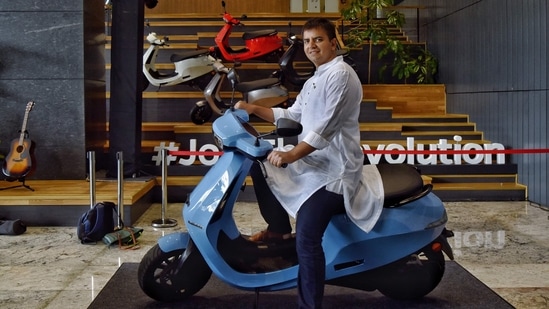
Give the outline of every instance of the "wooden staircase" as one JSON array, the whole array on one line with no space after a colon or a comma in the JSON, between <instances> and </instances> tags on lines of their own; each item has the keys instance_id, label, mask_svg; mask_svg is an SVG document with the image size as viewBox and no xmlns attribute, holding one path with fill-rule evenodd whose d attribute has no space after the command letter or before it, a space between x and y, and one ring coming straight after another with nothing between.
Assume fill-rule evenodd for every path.
<instances>
[{"instance_id":1,"label":"wooden staircase","mask_svg":"<svg viewBox=\"0 0 549 309\"><path fill-rule=\"evenodd\" d=\"M362 144L374 149L381 145L397 144L405 146L409 137L413 137L415 145L437 144L441 138L452 142L455 135L461 136L460 144L471 143L481 144L490 143L469 119L468 115L446 113L445 85L364 85L364 100L360 117ZM151 86L143 93L143 121L142 130L144 162L151 162L144 167L145 171L155 175L161 175L161 168L152 161L152 157L159 154L154 149L163 141L166 145L172 143L181 150L187 150L191 139L196 140L198 146L213 143L210 123L199 126L190 123L189 113L195 103L203 98L202 92L183 85L157 89ZM445 201L476 200L526 200L526 186L517 183L517 168L507 157L506 164L419 165L425 180L433 184L435 193ZM174 65L169 62L170 55L185 50L212 46L215 33L222 27L222 20L217 16L192 20L181 20L177 17L165 18L159 17L149 19L151 31L170 36L170 46L160 52L157 64L160 69L172 70ZM177 186L180 190L170 190L170 200L184 200L187 194L201 178L209 167L201 164L186 166L171 164L168 168L168 186ZM254 80L267 77L278 68L278 63L242 63L238 70L241 80ZM291 30L287 25L288 20L274 18L272 22L267 23L252 18L246 22L246 30L276 28L283 37ZM300 29L300 20L304 20L307 16L293 20L294 32ZM228 88L221 94L227 99L231 96ZM235 45L242 33L234 32ZM243 196L253 196L253 190L248 190ZM108 44L106 63L110 63ZM290 97L294 98L298 91L291 91ZM111 64L106 65L108 79ZM267 130L268 125L262 127Z\"/></svg>"},{"instance_id":2,"label":"wooden staircase","mask_svg":"<svg viewBox=\"0 0 549 309\"><path fill-rule=\"evenodd\" d=\"M363 142L369 145L371 149L376 149L379 144L395 144L406 145L406 138L413 137L416 150L418 144L437 144L440 139L446 139L451 143L455 143L454 136L459 135L462 139L459 144L473 143L481 145L493 143L484 138L484 134L476 129L476 125L470 122L468 115L446 113L445 85L363 85L365 104L376 105L361 113L361 121L398 124L401 126L400 136L381 140L371 135L366 141L363 137ZM447 165L442 164L430 165L417 165L423 174L431 179L435 193L445 201L482 200L525 200L527 196L527 188L517 182L517 167L507 156L505 164L473 164ZM451 160L454 156L448 156Z\"/></svg>"}]
</instances>

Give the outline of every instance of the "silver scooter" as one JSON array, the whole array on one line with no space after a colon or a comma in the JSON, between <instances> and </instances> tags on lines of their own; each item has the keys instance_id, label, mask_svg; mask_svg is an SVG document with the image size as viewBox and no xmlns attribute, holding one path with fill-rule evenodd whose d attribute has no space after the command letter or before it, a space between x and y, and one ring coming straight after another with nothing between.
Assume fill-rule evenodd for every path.
<instances>
[{"instance_id":1,"label":"silver scooter","mask_svg":"<svg viewBox=\"0 0 549 309\"><path fill-rule=\"evenodd\" d=\"M234 105L234 95L236 91L242 93L242 100L252 104L268 107L281 106L286 108L289 103L289 92L287 88L283 86L278 78L268 78L246 82L241 82L235 68L227 68L221 61L217 61L212 67L216 73L204 90L205 100L198 101L192 109L189 116L194 124L203 124L211 119L214 112L219 115L223 115L224 111ZM221 97L222 86L225 79L230 81L232 90L231 101L226 103ZM238 66L237 62L234 66Z\"/></svg>"}]
</instances>

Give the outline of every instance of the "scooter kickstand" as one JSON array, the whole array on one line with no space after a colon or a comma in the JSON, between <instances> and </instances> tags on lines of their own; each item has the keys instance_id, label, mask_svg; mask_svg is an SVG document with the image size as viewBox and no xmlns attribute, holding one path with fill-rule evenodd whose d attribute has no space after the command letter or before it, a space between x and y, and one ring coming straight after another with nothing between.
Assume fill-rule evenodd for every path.
<instances>
[{"instance_id":1,"label":"scooter kickstand","mask_svg":"<svg viewBox=\"0 0 549 309\"><path fill-rule=\"evenodd\" d=\"M255 298L254 307L252 308L256 309L259 309L259 290L257 289L255 289Z\"/></svg>"}]
</instances>

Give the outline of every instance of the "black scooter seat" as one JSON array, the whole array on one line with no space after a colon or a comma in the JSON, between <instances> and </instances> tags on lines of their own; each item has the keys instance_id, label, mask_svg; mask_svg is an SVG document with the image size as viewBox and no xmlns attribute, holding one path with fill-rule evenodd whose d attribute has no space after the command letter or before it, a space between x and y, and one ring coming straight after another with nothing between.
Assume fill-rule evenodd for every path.
<instances>
[{"instance_id":1,"label":"black scooter seat","mask_svg":"<svg viewBox=\"0 0 549 309\"><path fill-rule=\"evenodd\" d=\"M171 55L170 60L172 62L176 62L195 57L205 54L209 53L209 49L199 49L201 50L197 50L187 51L182 53L174 54Z\"/></svg>"},{"instance_id":2,"label":"black scooter seat","mask_svg":"<svg viewBox=\"0 0 549 309\"><path fill-rule=\"evenodd\" d=\"M419 171L414 166L406 164L378 164L377 167L382 179L385 194L384 207L398 207L422 197L429 193L432 188L432 184L424 185L423 180Z\"/></svg>"},{"instance_id":3,"label":"black scooter seat","mask_svg":"<svg viewBox=\"0 0 549 309\"><path fill-rule=\"evenodd\" d=\"M276 85L279 81L278 78L264 78L266 79L254 80L256 81L242 82L238 83L235 87L237 91L245 93L249 92L253 90L265 88Z\"/></svg>"},{"instance_id":4,"label":"black scooter seat","mask_svg":"<svg viewBox=\"0 0 549 309\"><path fill-rule=\"evenodd\" d=\"M277 33L277 31L273 29L268 29L264 30L261 30L246 32L242 35L242 37L244 40L248 40L256 38L265 36L269 36L276 35Z\"/></svg>"}]
</instances>

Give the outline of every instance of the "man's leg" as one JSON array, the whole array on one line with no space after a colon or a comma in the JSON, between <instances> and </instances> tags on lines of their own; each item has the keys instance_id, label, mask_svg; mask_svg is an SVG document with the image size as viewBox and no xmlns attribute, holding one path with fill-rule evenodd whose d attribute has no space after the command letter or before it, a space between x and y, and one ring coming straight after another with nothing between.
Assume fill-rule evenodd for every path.
<instances>
[{"instance_id":1,"label":"man's leg","mask_svg":"<svg viewBox=\"0 0 549 309\"><path fill-rule=\"evenodd\" d=\"M260 212L262 216L268 225L267 231L283 235L288 234L292 232L292 226L291 226L288 214L273 194L267 184L261 168L258 163L254 163L250 171L250 175L253 181L255 193L258 201Z\"/></svg>"},{"instance_id":2,"label":"man's leg","mask_svg":"<svg viewBox=\"0 0 549 309\"><path fill-rule=\"evenodd\" d=\"M296 242L299 266L298 285L298 304L299 308L321 308L324 291L325 269L325 257L322 245L322 239L327 226L333 215L344 211L344 199L342 195L337 194L327 191L323 188L312 195L300 208L297 216L296 227Z\"/></svg>"}]
</instances>

